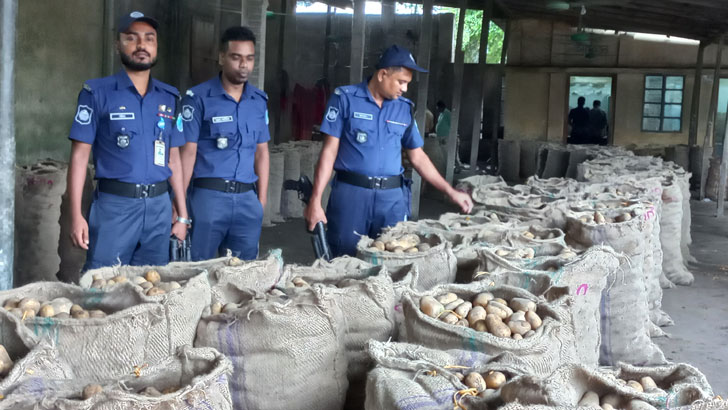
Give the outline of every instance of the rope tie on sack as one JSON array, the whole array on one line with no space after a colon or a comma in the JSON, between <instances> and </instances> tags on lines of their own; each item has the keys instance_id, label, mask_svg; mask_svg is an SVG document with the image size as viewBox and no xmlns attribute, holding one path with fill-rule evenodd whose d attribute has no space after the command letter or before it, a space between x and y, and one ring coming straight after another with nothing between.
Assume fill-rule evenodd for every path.
<instances>
[{"instance_id":1,"label":"rope tie on sack","mask_svg":"<svg viewBox=\"0 0 728 410\"><path fill-rule=\"evenodd\" d=\"M141 366L133 366L133 373L137 378L141 377L141 373L144 368L148 367L148 363L147 365L146 363Z\"/></svg>"},{"instance_id":2,"label":"rope tie on sack","mask_svg":"<svg viewBox=\"0 0 728 410\"><path fill-rule=\"evenodd\" d=\"M468 410L461 402L466 396L477 396L478 390L474 388L465 389L461 390L455 392L453 396L453 403L454 405L453 410Z\"/></svg>"}]
</instances>

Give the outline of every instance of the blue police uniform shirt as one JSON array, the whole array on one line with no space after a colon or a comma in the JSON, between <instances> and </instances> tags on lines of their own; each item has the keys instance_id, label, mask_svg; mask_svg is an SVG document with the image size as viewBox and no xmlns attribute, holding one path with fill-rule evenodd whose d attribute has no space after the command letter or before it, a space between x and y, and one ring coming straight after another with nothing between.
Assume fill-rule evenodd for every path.
<instances>
[{"instance_id":1,"label":"blue police uniform shirt","mask_svg":"<svg viewBox=\"0 0 728 410\"><path fill-rule=\"evenodd\" d=\"M267 94L247 82L239 103L225 92L219 75L188 90L182 101L181 117L184 123L184 134L187 142L197 143L197 155L192 178L222 178L245 183L253 183L258 179L254 169L254 163L257 144L264 143L270 140L268 125Z\"/></svg>"},{"instance_id":2,"label":"blue police uniform shirt","mask_svg":"<svg viewBox=\"0 0 728 410\"><path fill-rule=\"evenodd\" d=\"M118 180L129 183L150 184L167 180L173 174L168 166L170 148L185 144L180 121L174 118L179 97L177 89L152 78L149 83L148 90L144 98L138 93L127 73L123 69L112 76L86 81L79 95L77 110L68 139L92 144L96 178ZM155 165L155 143L158 139L164 142L164 165Z\"/></svg>"},{"instance_id":3,"label":"blue police uniform shirt","mask_svg":"<svg viewBox=\"0 0 728 410\"><path fill-rule=\"evenodd\" d=\"M384 100L380 110L368 88L368 80L356 85L339 87L329 100L321 126L321 132L340 139L338 154L334 164L334 170L353 172L369 176L390 176L399 175L404 171L401 164L401 148L412 149L422 147L424 143L412 115L413 102L403 97L391 100Z\"/></svg>"}]
</instances>

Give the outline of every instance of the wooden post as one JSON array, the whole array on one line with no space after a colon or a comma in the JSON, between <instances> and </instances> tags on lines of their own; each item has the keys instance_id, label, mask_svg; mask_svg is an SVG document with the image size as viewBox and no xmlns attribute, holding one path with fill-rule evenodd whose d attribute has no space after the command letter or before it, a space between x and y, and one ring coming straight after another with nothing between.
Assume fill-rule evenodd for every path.
<instances>
[{"instance_id":1,"label":"wooden post","mask_svg":"<svg viewBox=\"0 0 728 410\"><path fill-rule=\"evenodd\" d=\"M506 56L508 47L510 32L510 20L507 19L504 30L504 38L502 48L502 53L500 63L499 72L501 80L500 84L498 84L499 88L499 94L501 97L497 104L496 108L494 111L492 129L492 137L489 142L491 146L491 158L497 158L497 146L500 126L501 114L503 108L501 102L505 98L502 94L503 90L502 84L505 73L504 67L506 62Z\"/></svg>"},{"instance_id":2,"label":"wooden post","mask_svg":"<svg viewBox=\"0 0 728 410\"><path fill-rule=\"evenodd\" d=\"M712 141L714 133L715 120L717 116L717 107L722 57L725 36L723 33L719 39L716 61L713 76L713 82L711 98L708 116L708 121L703 145L701 149L701 172L700 195L700 200L705 199L705 186L707 181L707 177L710 154L708 148L712 146Z\"/></svg>"},{"instance_id":3,"label":"wooden post","mask_svg":"<svg viewBox=\"0 0 728 410\"><path fill-rule=\"evenodd\" d=\"M728 124L725 128L721 160L719 176L719 181L717 199L717 207L716 216L721 218L724 214L726 186L726 179L728 175Z\"/></svg>"},{"instance_id":4,"label":"wooden post","mask_svg":"<svg viewBox=\"0 0 728 410\"><path fill-rule=\"evenodd\" d=\"M465 15L467 11L467 0L459 0L459 15L456 42L454 70L452 110L451 111L451 129L450 127L447 143L447 149L446 172L445 179L452 185L454 177L454 172L458 135L458 130L461 100L463 80L464 64L464 52L462 51L463 37L463 32L465 20Z\"/></svg>"},{"instance_id":5,"label":"wooden post","mask_svg":"<svg viewBox=\"0 0 728 410\"><path fill-rule=\"evenodd\" d=\"M420 31L420 36L418 48L418 57L417 64L429 71L430 66L432 19L433 0L423 0L423 13ZM418 91L416 109L416 122L424 141L427 136L427 132L425 124L428 95L429 73L417 73L418 77ZM419 207L422 183L422 178L416 170L413 170L412 177L412 184L411 215L412 219L418 219L419 215Z\"/></svg>"},{"instance_id":6,"label":"wooden post","mask_svg":"<svg viewBox=\"0 0 728 410\"><path fill-rule=\"evenodd\" d=\"M480 53L478 67L480 82L480 88L478 92L478 97L474 106L473 125L471 139L471 147L470 164L472 172L477 170L477 164L481 131L482 129L481 125L483 117L483 107L486 82L488 45L490 20L493 8L493 0L487 0L483 11L480 44Z\"/></svg>"},{"instance_id":7,"label":"wooden post","mask_svg":"<svg viewBox=\"0 0 728 410\"><path fill-rule=\"evenodd\" d=\"M365 42L365 10L366 0L354 0L354 11L352 19L351 44L350 73L350 84L355 84L362 81L364 60Z\"/></svg>"},{"instance_id":8,"label":"wooden post","mask_svg":"<svg viewBox=\"0 0 728 410\"><path fill-rule=\"evenodd\" d=\"M696 65L691 106L691 117L688 146L693 146L697 144L697 138L699 118L699 111L702 77L702 72L704 56L704 51L707 44L703 41L701 41L699 46Z\"/></svg>"}]
</instances>

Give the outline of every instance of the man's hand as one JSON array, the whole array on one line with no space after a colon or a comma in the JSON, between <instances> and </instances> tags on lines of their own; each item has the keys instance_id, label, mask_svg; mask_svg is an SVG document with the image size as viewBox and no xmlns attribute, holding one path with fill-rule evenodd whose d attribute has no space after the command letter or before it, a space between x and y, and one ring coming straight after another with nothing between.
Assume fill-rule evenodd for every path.
<instances>
[{"instance_id":1,"label":"man's hand","mask_svg":"<svg viewBox=\"0 0 728 410\"><path fill-rule=\"evenodd\" d=\"M172 225L171 234L178 238L177 239L181 241L186 239L188 226L185 224L181 222L177 221Z\"/></svg>"},{"instance_id":2,"label":"man's hand","mask_svg":"<svg viewBox=\"0 0 728 410\"><path fill-rule=\"evenodd\" d=\"M474 205L472 199L469 194L453 189L447 194L452 202L459 206L462 212L468 214L472 211Z\"/></svg>"},{"instance_id":3,"label":"man's hand","mask_svg":"<svg viewBox=\"0 0 728 410\"><path fill-rule=\"evenodd\" d=\"M265 208L267 204L267 198L259 198L259 201L265 213Z\"/></svg>"},{"instance_id":4,"label":"man's hand","mask_svg":"<svg viewBox=\"0 0 728 410\"><path fill-rule=\"evenodd\" d=\"M304 211L304 216L307 223L307 228L309 232L313 231L317 223L321 221L325 224L327 223L327 219L324 211L320 204L320 201L315 201L311 200L311 201Z\"/></svg>"},{"instance_id":5,"label":"man's hand","mask_svg":"<svg viewBox=\"0 0 728 410\"><path fill-rule=\"evenodd\" d=\"M71 218L71 239L74 246L87 250L88 250L89 240L89 229L88 224L84 217L80 215Z\"/></svg>"}]
</instances>

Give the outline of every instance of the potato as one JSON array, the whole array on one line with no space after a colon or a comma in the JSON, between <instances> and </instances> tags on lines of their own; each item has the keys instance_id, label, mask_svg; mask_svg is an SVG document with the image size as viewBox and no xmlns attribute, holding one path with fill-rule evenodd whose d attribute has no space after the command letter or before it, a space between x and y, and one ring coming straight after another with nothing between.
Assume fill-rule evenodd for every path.
<instances>
[{"instance_id":1,"label":"potato","mask_svg":"<svg viewBox=\"0 0 728 410\"><path fill-rule=\"evenodd\" d=\"M394 249L398 247L398 243L394 241L387 241L385 244L385 250L390 252L394 251Z\"/></svg>"},{"instance_id":2,"label":"potato","mask_svg":"<svg viewBox=\"0 0 728 410\"><path fill-rule=\"evenodd\" d=\"M505 306L508 306L508 302L504 299L500 298L495 298L491 301L499 303Z\"/></svg>"},{"instance_id":3,"label":"potato","mask_svg":"<svg viewBox=\"0 0 728 410\"><path fill-rule=\"evenodd\" d=\"M175 386L171 386L162 390L162 394L170 394L175 392L179 390L179 387Z\"/></svg>"},{"instance_id":4,"label":"potato","mask_svg":"<svg viewBox=\"0 0 728 410\"><path fill-rule=\"evenodd\" d=\"M55 315L55 311L52 305L47 304L40 307L38 314L41 317L52 317Z\"/></svg>"},{"instance_id":5,"label":"potato","mask_svg":"<svg viewBox=\"0 0 728 410\"><path fill-rule=\"evenodd\" d=\"M106 286L107 282L105 279L97 279L93 281L91 285L91 288L97 289L101 289Z\"/></svg>"},{"instance_id":6,"label":"potato","mask_svg":"<svg viewBox=\"0 0 728 410\"><path fill-rule=\"evenodd\" d=\"M35 311L31 309L25 309L27 310L23 310L21 317L22 320L32 319L32 318L36 317L36 311Z\"/></svg>"},{"instance_id":7,"label":"potato","mask_svg":"<svg viewBox=\"0 0 728 410\"><path fill-rule=\"evenodd\" d=\"M147 282L147 280L142 276L136 276L131 279L131 281L133 284L140 285L145 282Z\"/></svg>"},{"instance_id":8,"label":"potato","mask_svg":"<svg viewBox=\"0 0 728 410\"><path fill-rule=\"evenodd\" d=\"M92 280L99 280L104 279L103 275L98 273L93 275L92 276Z\"/></svg>"},{"instance_id":9,"label":"potato","mask_svg":"<svg viewBox=\"0 0 728 410\"><path fill-rule=\"evenodd\" d=\"M489 315L495 315L502 319L506 319L509 315L508 311L505 309L509 309L507 307L495 301L491 301L485 308L486 313Z\"/></svg>"},{"instance_id":10,"label":"potato","mask_svg":"<svg viewBox=\"0 0 728 410\"><path fill-rule=\"evenodd\" d=\"M628 405L627 408L629 410L656 410L656 408L645 401L634 399L635 400L630 400Z\"/></svg>"},{"instance_id":11,"label":"potato","mask_svg":"<svg viewBox=\"0 0 728 410\"><path fill-rule=\"evenodd\" d=\"M643 386L638 382L633 380L631 380L627 382L627 386L639 392L644 392Z\"/></svg>"},{"instance_id":12,"label":"potato","mask_svg":"<svg viewBox=\"0 0 728 410\"><path fill-rule=\"evenodd\" d=\"M529 338L535 335L535 331L533 330L530 331L523 335L523 338Z\"/></svg>"},{"instance_id":13,"label":"potato","mask_svg":"<svg viewBox=\"0 0 728 410\"><path fill-rule=\"evenodd\" d=\"M446 305L457 300L458 296L454 293L450 292L448 293L440 296L436 298L438 302L439 302L444 305Z\"/></svg>"},{"instance_id":14,"label":"potato","mask_svg":"<svg viewBox=\"0 0 728 410\"><path fill-rule=\"evenodd\" d=\"M629 213L625 213L616 217L615 220L617 222L626 222L631 220L632 219L632 215Z\"/></svg>"},{"instance_id":15,"label":"potato","mask_svg":"<svg viewBox=\"0 0 728 410\"><path fill-rule=\"evenodd\" d=\"M459 306L464 303L464 300L460 298L459 298L454 301L449 303L444 306L445 310L453 310L453 311Z\"/></svg>"},{"instance_id":16,"label":"potato","mask_svg":"<svg viewBox=\"0 0 728 410\"><path fill-rule=\"evenodd\" d=\"M150 397L159 397L163 394L160 391L155 388L151 386L149 386L140 391L139 394L144 395Z\"/></svg>"},{"instance_id":17,"label":"potato","mask_svg":"<svg viewBox=\"0 0 728 410\"><path fill-rule=\"evenodd\" d=\"M475 389L479 392L483 391L487 388L486 383L483 377L480 373L472 372L467 375L463 381L464 384L469 388Z\"/></svg>"},{"instance_id":18,"label":"potato","mask_svg":"<svg viewBox=\"0 0 728 410\"><path fill-rule=\"evenodd\" d=\"M643 391L648 391L659 388L654 380L650 377L649 376L645 376L640 379L640 383L643 388Z\"/></svg>"},{"instance_id":19,"label":"potato","mask_svg":"<svg viewBox=\"0 0 728 410\"><path fill-rule=\"evenodd\" d=\"M83 400L86 400L97 394L101 393L103 390L102 386L101 386L97 384L90 384L86 386L85 386L82 392L82 396Z\"/></svg>"},{"instance_id":20,"label":"potato","mask_svg":"<svg viewBox=\"0 0 728 410\"><path fill-rule=\"evenodd\" d=\"M605 224L605 222L606 222L604 217L599 211L595 211L594 214L594 220L596 224Z\"/></svg>"},{"instance_id":21,"label":"potato","mask_svg":"<svg viewBox=\"0 0 728 410\"><path fill-rule=\"evenodd\" d=\"M220 314L222 310L222 304L219 302L215 302L211 304L211 314L213 315Z\"/></svg>"},{"instance_id":22,"label":"potato","mask_svg":"<svg viewBox=\"0 0 728 410\"><path fill-rule=\"evenodd\" d=\"M27 297L20 300L17 307L24 311L31 310L36 314L37 314L40 308L40 303L37 299L29 297Z\"/></svg>"},{"instance_id":23,"label":"potato","mask_svg":"<svg viewBox=\"0 0 728 410\"><path fill-rule=\"evenodd\" d=\"M486 319L486 309L481 306L474 306L470 311L467 316L467 321L468 319L469 323L474 324L478 322Z\"/></svg>"},{"instance_id":24,"label":"potato","mask_svg":"<svg viewBox=\"0 0 728 410\"><path fill-rule=\"evenodd\" d=\"M156 296L166 294L166 292L162 289L158 287L155 286L147 290L146 293L147 296Z\"/></svg>"},{"instance_id":25,"label":"potato","mask_svg":"<svg viewBox=\"0 0 728 410\"><path fill-rule=\"evenodd\" d=\"M478 294L472 301L473 306L480 306L485 307L488 303L490 301L494 299L494 295L493 294L488 292Z\"/></svg>"},{"instance_id":26,"label":"potato","mask_svg":"<svg viewBox=\"0 0 728 410\"><path fill-rule=\"evenodd\" d=\"M82 309L80 310L76 310L71 313L72 318L77 319L86 319L90 317L90 315L88 311Z\"/></svg>"},{"instance_id":27,"label":"potato","mask_svg":"<svg viewBox=\"0 0 728 410\"><path fill-rule=\"evenodd\" d=\"M16 297L14 297L5 301L3 308L7 310L14 309L12 308L17 308L20 301L20 299Z\"/></svg>"},{"instance_id":28,"label":"potato","mask_svg":"<svg viewBox=\"0 0 728 410\"><path fill-rule=\"evenodd\" d=\"M374 253L379 252L380 250L374 247L370 247L366 249L369 250L367 251Z\"/></svg>"},{"instance_id":29,"label":"potato","mask_svg":"<svg viewBox=\"0 0 728 410\"><path fill-rule=\"evenodd\" d=\"M525 315L525 319L529 324L531 328L531 329L535 330L542 326L542 320L538 315L538 314L533 311L528 311Z\"/></svg>"},{"instance_id":30,"label":"potato","mask_svg":"<svg viewBox=\"0 0 728 410\"><path fill-rule=\"evenodd\" d=\"M8 353L5 348L1 343L0 346L0 376L5 377L9 373L12 368L14 364Z\"/></svg>"},{"instance_id":31,"label":"potato","mask_svg":"<svg viewBox=\"0 0 728 410\"><path fill-rule=\"evenodd\" d=\"M106 313L100 310L91 310L87 313L89 313L89 318L104 318L107 316Z\"/></svg>"},{"instance_id":32,"label":"potato","mask_svg":"<svg viewBox=\"0 0 728 410\"><path fill-rule=\"evenodd\" d=\"M418 248L416 247L412 247L404 250L405 253L416 253L418 252Z\"/></svg>"},{"instance_id":33,"label":"potato","mask_svg":"<svg viewBox=\"0 0 728 410\"><path fill-rule=\"evenodd\" d=\"M564 249L559 255L559 257L566 259L571 259L577 256L574 252L568 249Z\"/></svg>"},{"instance_id":34,"label":"potato","mask_svg":"<svg viewBox=\"0 0 728 410\"><path fill-rule=\"evenodd\" d=\"M378 240L376 240L372 243L372 247L379 251L385 251L385 245L382 241Z\"/></svg>"},{"instance_id":35,"label":"potato","mask_svg":"<svg viewBox=\"0 0 728 410\"><path fill-rule=\"evenodd\" d=\"M423 313L430 317L437 318L441 314L445 307L432 296L426 296L420 299L420 308Z\"/></svg>"},{"instance_id":36,"label":"potato","mask_svg":"<svg viewBox=\"0 0 728 410\"><path fill-rule=\"evenodd\" d=\"M506 319L506 321L525 321L525 313L527 312L521 311L520 310L515 312Z\"/></svg>"},{"instance_id":37,"label":"potato","mask_svg":"<svg viewBox=\"0 0 728 410\"><path fill-rule=\"evenodd\" d=\"M588 223L589 219L585 216L581 216L579 219L580 222L584 223Z\"/></svg>"},{"instance_id":38,"label":"potato","mask_svg":"<svg viewBox=\"0 0 728 410\"><path fill-rule=\"evenodd\" d=\"M148 281L146 281L139 285L142 289L142 290L146 291L154 287L154 284Z\"/></svg>"},{"instance_id":39,"label":"potato","mask_svg":"<svg viewBox=\"0 0 728 410\"><path fill-rule=\"evenodd\" d=\"M114 277L111 279L117 283L124 283L128 281L128 277L122 275L118 275Z\"/></svg>"},{"instance_id":40,"label":"potato","mask_svg":"<svg viewBox=\"0 0 728 410\"><path fill-rule=\"evenodd\" d=\"M424 242L419 244L415 247L417 248L419 252L425 252L431 249L431 245L428 243L424 243Z\"/></svg>"},{"instance_id":41,"label":"potato","mask_svg":"<svg viewBox=\"0 0 728 410\"><path fill-rule=\"evenodd\" d=\"M293 278L292 282L295 287L310 287L310 284L300 277L296 277L294 278Z\"/></svg>"},{"instance_id":42,"label":"potato","mask_svg":"<svg viewBox=\"0 0 728 410\"><path fill-rule=\"evenodd\" d=\"M74 303L69 299L64 297L60 297L54 299L49 303L54 309L56 313L65 313L70 314L70 310Z\"/></svg>"},{"instance_id":43,"label":"potato","mask_svg":"<svg viewBox=\"0 0 728 410\"><path fill-rule=\"evenodd\" d=\"M471 328L477 331L482 332L487 332L488 330L485 320L480 320L474 323L470 321L468 322L472 323Z\"/></svg>"},{"instance_id":44,"label":"potato","mask_svg":"<svg viewBox=\"0 0 728 410\"><path fill-rule=\"evenodd\" d=\"M472 308L472 303L470 302L463 302L453 310L458 315L463 318L467 317L469 313Z\"/></svg>"},{"instance_id":45,"label":"potato","mask_svg":"<svg viewBox=\"0 0 728 410\"><path fill-rule=\"evenodd\" d=\"M598 394L592 391L587 391L582 397L576 406L583 407L600 407L600 399Z\"/></svg>"},{"instance_id":46,"label":"potato","mask_svg":"<svg viewBox=\"0 0 728 410\"><path fill-rule=\"evenodd\" d=\"M519 310L524 312L531 311L535 312L537 308L536 303L530 300L523 298L512 298L509 305L512 309L517 311Z\"/></svg>"},{"instance_id":47,"label":"potato","mask_svg":"<svg viewBox=\"0 0 728 410\"><path fill-rule=\"evenodd\" d=\"M154 284L161 281L161 276L156 270L152 269L152 270L147 271L144 276L146 280Z\"/></svg>"},{"instance_id":48,"label":"potato","mask_svg":"<svg viewBox=\"0 0 728 410\"><path fill-rule=\"evenodd\" d=\"M525 259L531 259L535 257L535 252L533 248L524 248L522 249L518 249L515 256L518 258Z\"/></svg>"},{"instance_id":49,"label":"potato","mask_svg":"<svg viewBox=\"0 0 728 410\"><path fill-rule=\"evenodd\" d=\"M441 318L442 321L449 324L456 324L459 320L457 316L455 314L451 313L444 314Z\"/></svg>"},{"instance_id":50,"label":"potato","mask_svg":"<svg viewBox=\"0 0 728 410\"><path fill-rule=\"evenodd\" d=\"M532 232L528 231L526 231L522 233L522 236L526 237L528 239L534 239L535 237L535 236Z\"/></svg>"},{"instance_id":51,"label":"potato","mask_svg":"<svg viewBox=\"0 0 728 410\"><path fill-rule=\"evenodd\" d=\"M271 289L270 294L270 295L278 297L284 297L286 296L285 292L279 289Z\"/></svg>"},{"instance_id":52,"label":"potato","mask_svg":"<svg viewBox=\"0 0 728 410\"><path fill-rule=\"evenodd\" d=\"M553 232L549 232L546 238L547 239L554 239L556 238L556 234Z\"/></svg>"},{"instance_id":53,"label":"potato","mask_svg":"<svg viewBox=\"0 0 728 410\"><path fill-rule=\"evenodd\" d=\"M505 257L510 255L510 253L508 250L502 249L497 249L495 252L496 255L501 257Z\"/></svg>"},{"instance_id":54,"label":"potato","mask_svg":"<svg viewBox=\"0 0 728 410\"><path fill-rule=\"evenodd\" d=\"M405 249L402 247L395 247L392 252L395 253L399 254L404 253Z\"/></svg>"},{"instance_id":55,"label":"potato","mask_svg":"<svg viewBox=\"0 0 728 410\"><path fill-rule=\"evenodd\" d=\"M496 390L500 388L506 381L506 376L502 372L496 371L490 371L484 378L487 388Z\"/></svg>"},{"instance_id":56,"label":"potato","mask_svg":"<svg viewBox=\"0 0 728 410\"><path fill-rule=\"evenodd\" d=\"M232 257L227 261L228 266L234 267L237 266L241 266L243 263L243 261L237 257Z\"/></svg>"},{"instance_id":57,"label":"potato","mask_svg":"<svg viewBox=\"0 0 728 410\"><path fill-rule=\"evenodd\" d=\"M73 304L70 309L70 313L73 314L74 312L83 311L84 311L83 307L77 304Z\"/></svg>"},{"instance_id":58,"label":"potato","mask_svg":"<svg viewBox=\"0 0 728 410\"><path fill-rule=\"evenodd\" d=\"M488 331L496 337L507 338L511 338L511 331L509 327L496 315L488 315L485 320Z\"/></svg>"},{"instance_id":59,"label":"potato","mask_svg":"<svg viewBox=\"0 0 728 410\"><path fill-rule=\"evenodd\" d=\"M512 335L512 339L517 340L522 340L523 338L524 337L517 333L516 333Z\"/></svg>"},{"instance_id":60,"label":"potato","mask_svg":"<svg viewBox=\"0 0 728 410\"><path fill-rule=\"evenodd\" d=\"M459 372L455 372L454 374L461 382L463 381L465 376L461 373Z\"/></svg>"},{"instance_id":61,"label":"potato","mask_svg":"<svg viewBox=\"0 0 728 410\"><path fill-rule=\"evenodd\" d=\"M607 404L611 406L616 409L620 407L621 399L619 395L615 394L608 394L601 397L601 403L602 405Z\"/></svg>"},{"instance_id":62,"label":"potato","mask_svg":"<svg viewBox=\"0 0 728 410\"><path fill-rule=\"evenodd\" d=\"M531 330L531 327L528 321L522 320L510 320L507 324L512 334L520 334L521 336Z\"/></svg>"},{"instance_id":63,"label":"potato","mask_svg":"<svg viewBox=\"0 0 728 410\"><path fill-rule=\"evenodd\" d=\"M181 285L177 282L174 281L170 282L161 282L156 286L160 289L167 293L168 293L174 290L181 288Z\"/></svg>"},{"instance_id":64,"label":"potato","mask_svg":"<svg viewBox=\"0 0 728 410\"><path fill-rule=\"evenodd\" d=\"M613 406L605 403L600 406L602 409L603 410L615 410Z\"/></svg>"},{"instance_id":65,"label":"potato","mask_svg":"<svg viewBox=\"0 0 728 410\"><path fill-rule=\"evenodd\" d=\"M459 319L455 324L456 326L460 326L469 327L470 325L467 319Z\"/></svg>"},{"instance_id":66,"label":"potato","mask_svg":"<svg viewBox=\"0 0 728 410\"><path fill-rule=\"evenodd\" d=\"M230 313L235 310L239 308L239 306L235 303L231 303L233 302L229 303L226 303L223 307L221 312L224 313Z\"/></svg>"}]
</instances>

